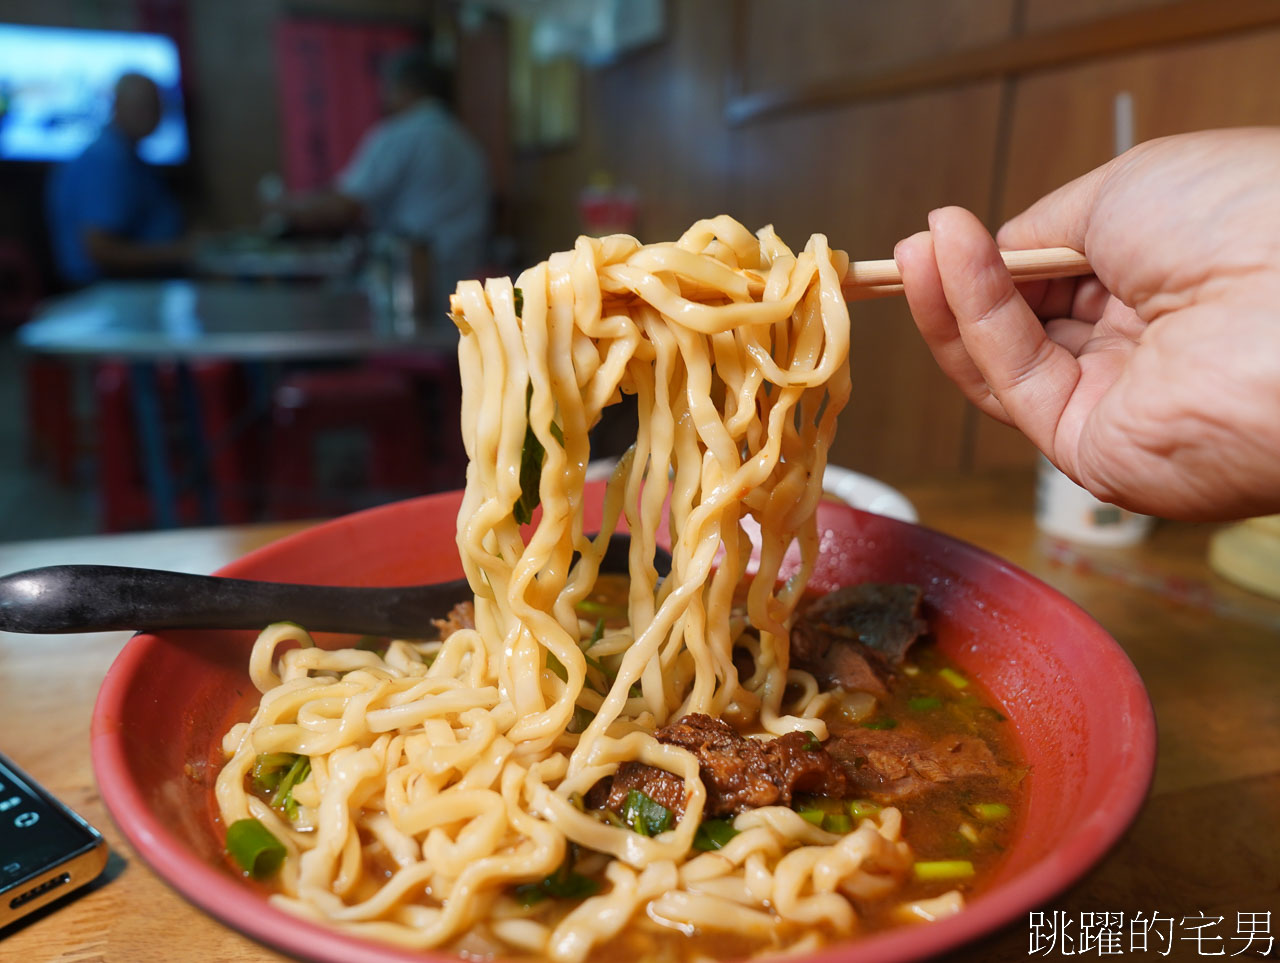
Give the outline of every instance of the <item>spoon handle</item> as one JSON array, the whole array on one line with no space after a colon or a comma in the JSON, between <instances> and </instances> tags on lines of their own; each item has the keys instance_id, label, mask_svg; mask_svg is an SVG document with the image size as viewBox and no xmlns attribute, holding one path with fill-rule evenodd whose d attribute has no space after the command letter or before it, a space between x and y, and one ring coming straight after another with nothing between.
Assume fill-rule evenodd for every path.
<instances>
[{"instance_id":1,"label":"spoon handle","mask_svg":"<svg viewBox=\"0 0 1280 963\"><path fill-rule=\"evenodd\" d=\"M466 580L431 585L390 588L331 587L242 580L145 569L92 565L59 565L0 576L0 631L31 633L58 633L175 628L259 629L274 621L295 621L309 630L416 638L432 638L436 632L429 619L444 617L452 605L470 595Z\"/></svg>"}]
</instances>

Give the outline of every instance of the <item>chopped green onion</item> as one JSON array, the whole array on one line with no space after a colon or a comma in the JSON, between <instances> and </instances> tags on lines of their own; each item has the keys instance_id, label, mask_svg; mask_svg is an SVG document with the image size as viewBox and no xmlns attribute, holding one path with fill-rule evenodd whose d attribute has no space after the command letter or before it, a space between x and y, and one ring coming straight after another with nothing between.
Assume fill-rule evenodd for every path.
<instances>
[{"instance_id":1,"label":"chopped green onion","mask_svg":"<svg viewBox=\"0 0 1280 963\"><path fill-rule=\"evenodd\" d=\"M518 318L522 317L524 299L522 289L516 286L513 291L515 314Z\"/></svg>"},{"instance_id":2,"label":"chopped green onion","mask_svg":"<svg viewBox=\"0 0 1280 963\"><path fill-rule=\"evenodd\" d=\"M808 752L816 752L822 748L822 743L812 731L806 731L805 734L807 738L803 745L803 749Z\"/></svg>"},{"instance_id":3,"label":"chopped green onion","mask_svg":"<svg viewBox=\"0 0 1280 963\"><path fill-rule=\"evenodd\" d=\"M616 828L629 828L619 815L611 810L606 809L596 811L595 815L604 822Z\"/></svg>"},{"instance_id":4,"label":"chopped green onion","mask_svg":"<svg viewBox=\"0 0 1280 963\"><path fill-rule=\"evenodd\" d=\"M970 807L975 816L985 822L995 822L1000 821L1008 817L1011 811L1008 805L1001 803L978 803Z\"/></svg>"},{"instance_id":5,"label":"chopped green onion","mask_svg":"<svg viewBox=\"0 0 1280 963\"><path fill-rule=\"evenodd\" d=\"M604 617L598 619L591 635L585 648L589 649L602 639L604 630Z\"/></svg>"},{"instance_id":6,"label":"chopped green onion","mask_svg":"<svg viewBox=\"0 0 1280 963\"><path fill-rule=\"evenodd\" d=\"M226 841L227 850L239 866L254 879L263 879L272 875L278 870L286 855L286 848L271 832L256 819L246 818L234 822L227 828Z\"/></svg>"},{"instance_id":7,"label":"chopped green onion","mask_svg":"<svg viewBox=\"0 0 1280 963\"><path fill-rule=\"evenodd\" d=\"M299 758L297 754L285 752L259 754L255 759L252 770L252 779L254 788L263 793L272 793L278 788L281 780Z\"/></svg>"},{"instance_id":8,"label":"chopped green onion","mask_svg":"<svg viewBox=\"0 0 1280 963\"><path fill-rule=\"evenodd\" d=\"M310 774L311 766L309 756L298 756L286 774L281 780L271 801L273 808L282 809L291 820L297 818L297 804L292 795L294 787L299 783L305 781Z\"/></svg>"},{"instance_id":9,"label":"chopped green onion","mask_svg":"<svg viewBox=\"0 0 1280 963\"><path fill-rule=\"evenodd\" d=\"M721 849L740 832L734 828L731 819L704 819L697 829L693 842L693 848L702 851L712 851Z\"/></svg>"},{"instance_id":10,"label":"chopped green onion","mask_svg":"<svg viewBox=\"0 0 1280 963\"><path fill-rule=\"evenodd\" d=\"M877 816L881 812L882 807L875 803L867 800L856 799L849 802L848 807L850 815L854 820L860 820Z\"/></svg>"},{"instance_id":11,"label":"chopped green onion","mask_svg":"<svg viewBox=\"0 0 1280 963\"><path fill-rule=\"evenodd\" d=\"M883 719L872 720L861 724L863 728L875 730L887 730L895 728L898 724L896 719L891 718L881 718Z\"/></svg>"},{"instance_id":12,"label":"chopped green onion","mask_svg":"<svg viewBox=\"0 0 1280 963\"><path fill-rule=\"evenodd\" d=\"M919 881L929 881L952 880L968 878L974 876L974 868L972 862L968 860L940 860L934 861L915 862L913 869L915 879Z\"/></svg>"},{"instance_id":13,"label":"chopped green onion","mask_svg":"<svg viewBox=\"0 0 1280 963\"><path fill-rule=\"evenodd\" d=\"M816 826L821 827L823 823L826 813L819 809L802 809L797 812L804 820Z\"/></svg>"},{"instance_id":14,"label":"chopped green onion","mask_svg":"<svg viewBox=\"0 0 1280 963\"><path fill-rule=\"evenodd\" d=\"M624 822L634 831L643 836L650 837L655 836L671 828L673 824L672 812L641 791L632 789L628 792L621 815Z\"/></svg>"},{"instance_id":15,"label":"chopped green onion","mask_svg":"<svg viewBox=\"0 0 1280 963\"><path fill-rule=\"evenodd\" d=\"M849 832L853 829L853 824L849 815L838 813L825 813L822 823L822 828L829 832L840 834L844 834Z\"/></svg>"},{"instance_id":16,"label":"chopped green onion","mask_svg":"<svg viewBox=\"0 0 1280 963\"><path fill-rule=\"evenodd\" d=\"M953 687L958 690L966 688L969 684L969 680L955 670L949 667L944 667L938 671L938 676L947 682Z\"/></svg>"},{"instance_id":17,"label":"chopped green onion","mask_svg":"<svg viewBox=\"0 0 1280 963\"><path fill-rule=\"evenodd\" d=\"M941 706L941 700L934 696L910 698L907 703L912 711L921 712L935 710Z\"/></svg>"}]
</instances>

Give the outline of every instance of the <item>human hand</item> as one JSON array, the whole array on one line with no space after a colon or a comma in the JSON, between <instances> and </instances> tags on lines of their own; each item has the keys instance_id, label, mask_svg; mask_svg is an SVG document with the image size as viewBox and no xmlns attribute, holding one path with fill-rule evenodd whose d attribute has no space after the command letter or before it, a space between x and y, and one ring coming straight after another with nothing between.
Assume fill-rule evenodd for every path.
<instances>
[{"instance_id":1,"label":"human hand","mask_svg":"<svg viewBox=\"0 0 1280 963\"><path fill-rule=\"evenodd\" d=\"M1131 510L1172 518L1219 519L1280 511L1280 128L1206 131L1147 142L1043 198L998 231L1000 249L1066 246L1085 252L1096 276L1014 285L991 236L973 215L956 207L930 213L930 230L902 240L894 251L915 322L940 365L982 411L1021 430L1059 468L1098 497Z\"/></svg>"}]
</instances>

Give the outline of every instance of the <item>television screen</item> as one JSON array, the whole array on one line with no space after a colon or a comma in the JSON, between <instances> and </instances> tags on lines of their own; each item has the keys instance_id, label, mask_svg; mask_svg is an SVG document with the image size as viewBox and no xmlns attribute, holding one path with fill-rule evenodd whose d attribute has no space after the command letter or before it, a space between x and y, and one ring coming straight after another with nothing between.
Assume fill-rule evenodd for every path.
<instances>
[{"instance_id":1,"label":"television screen","mask_svg":"<svg viewBox=\"0 0 1280 963\"><path fill-rule=\"evenodd\" d=\"M62 161L76 157L91 142L109 118L114 84L123 73L134 72L149 76L161 90L164 114L156 130L139 144L139 155L154 164L179 164L188 156L187 132L180 89L180 68L177 48L171 38L153 34L0 24L0 160Z\"/></svg>"}]
</instances>

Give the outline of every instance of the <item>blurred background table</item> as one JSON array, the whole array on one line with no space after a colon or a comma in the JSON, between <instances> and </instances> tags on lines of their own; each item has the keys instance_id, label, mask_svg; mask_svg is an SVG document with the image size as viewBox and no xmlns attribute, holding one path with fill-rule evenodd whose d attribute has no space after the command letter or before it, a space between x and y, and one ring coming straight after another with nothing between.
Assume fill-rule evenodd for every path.
<instances>
[{"instance_id":1,"label":"blurred background table","mask_svg":"<svg viewBox=\"0 0 1280 963\"><path fill-rule=\"evenodd\" d=\"M354 286L254 284L223 280L165 280L161 281L105 281L46 303L17 332L17 343L27 352L75 358L123 358L134 360L217 358L268 361L296 359L354 358L380 351L456 349L456 331L444 317L432 325L393 320L373 310L366 292Z\"/></svg>"},{"instance_id":2,"label":"blurred background table","mask_svg":"<svg viewBox=\"0 0 1280 963\"><path fill-rule=\"evenodd\" d=\"M923 524L977 544L1036 574L1081 604L1117 638L1140 670L1156 707L1161 745L1150 799L1132 829L1094 872L1047 907L1078 921L1084 912L1156 912L1177 920L1202 913L1225 919L1217 930L1228 956L1244 944L1234 938L1238 913L1280 912L1280 638L1280 604L1247 594L1212 576L1204 560L1213 526L1161 523L1147 541L1131 549L1081 550L1042 536L1033 526L1031 473L1018 471L965 477L940 476L899 487L916 503ZM114 854L103 879L82 895L3 934L5 956L30 960L274 961L281 958L202 914L165 887L118 835L98 797L89 760L89 719L98 685L128 634L35 637L0 634L0 749L104 832ZM60 562L110 562L206 572L303 526L295 523L0 544L0 573ZM947 957L967 962L1026 960L1029 928L1023 920L984 942ZM1192 945L1177 942L1168 959L1196 958Z\"/></svg>"},{"instance_id":3,"label":"blurred background table","mask_svg":"<svg viewBox=\"0 0 1280 963\"><path fill-rule=\"evenodd\" d=\"M252 470L267 463L280 385L301 365L346 369L348 375L331 375L325 384L291 396L311 410L354 411L373 394L390 419L407 415L423 397L450 409L456 406L456 328L443 316L434 321L392 310L354 282L275 283L208 280L104 281L46 303L15 334L25 360L29 442L42 447L32 457L52 462L56 479L71 484L82 448L93 458L102 530L252 521L271 498L272 479ZM435 425L457 422L422 416L415 434L459 454L460 442L432 435ZM430 491L431 478L410 478L399 496ZM357 426L339 416L343 430L377 431L374 417ZM376 379L353 369L378 367Z\"/></svg>"}]
</instances>

